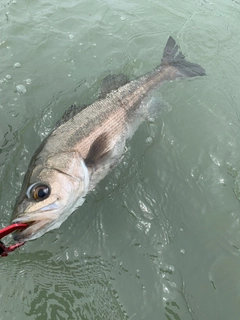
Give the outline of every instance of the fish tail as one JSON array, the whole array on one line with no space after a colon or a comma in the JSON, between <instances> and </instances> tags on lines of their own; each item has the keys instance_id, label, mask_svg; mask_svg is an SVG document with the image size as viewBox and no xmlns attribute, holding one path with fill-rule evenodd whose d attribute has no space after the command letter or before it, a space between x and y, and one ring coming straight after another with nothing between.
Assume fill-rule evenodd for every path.
<instances>
[{"instance_id":1,"label":"fish tail","mask_svg":"<svg viewBox=\"0 0 240 320\"><path fill-rule=\"evenodd\" d=\"M186 60L184 55L180 50L179 46L177 45L175 40L170 36L164 49L163 56L161 63L161 66L174 66L180 73L182 77L191 77L202 76L206 75L206 72L203 67L198 64L190 62Z\"/></svg>"}]
</instances>

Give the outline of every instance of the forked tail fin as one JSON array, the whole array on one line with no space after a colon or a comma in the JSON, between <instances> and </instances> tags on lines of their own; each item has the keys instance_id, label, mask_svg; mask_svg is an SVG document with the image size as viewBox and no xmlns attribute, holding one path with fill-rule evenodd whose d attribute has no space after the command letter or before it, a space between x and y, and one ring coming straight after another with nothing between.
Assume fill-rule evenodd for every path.
<instances>
[{"instance_id":1,"label":"forked tail fin","mask_svg":"<svg viewBox=\"0 0 240 320\"><path fill-rule=\"evenodd\" d=\"M183 77L191 77L202 76L206 75L204 68L200 66L201 65L195 63L189 62L186 60L184 55L180 50L179 46L177 45L175 40L170 36L164 49L163 56L161 63L161 66L165 66L169 65L173 66L180 72Z\"/></svg>"}]
</instances>

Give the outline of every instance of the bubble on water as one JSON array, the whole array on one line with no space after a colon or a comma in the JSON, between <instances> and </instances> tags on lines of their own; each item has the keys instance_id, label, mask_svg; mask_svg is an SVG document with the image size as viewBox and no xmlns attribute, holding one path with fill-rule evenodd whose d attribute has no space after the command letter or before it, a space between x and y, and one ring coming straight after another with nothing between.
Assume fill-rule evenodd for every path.
<instances>
[{"instance_id":1,"label":"bubble on water","mask_svg":"<svg viewBox=\"0 0 240 320\"><path fill-rule=\"evenodd\" d=\"M25 94L26 92L27 91L25 86L21 84L16 86L16 91L20 94Z\"/></svg>"},{"instance_id":2,"label":"bubble on water","mask_svg":"<svg viewBox=\"0 0 240 320\"><path fill-rule=\"evenodd\" d=\"M155 119L151 117L149 117L148 120L148 122L152 124L153 123L155 122Z\"/></svg>"},{"instance_id":3,"label":"bubble on water","mask_svg":"<svg viewBox=\"0 0 240 320\"><path fill-rule=\"evenodd\" d=\"M185 254L185 249L181 249L180 252L181 254Z\"/></svg>"},{"instance_id":4,"label":"bubble on water","mask_svg":"<svg viewBox=\"0 0 240 320\"><path fill-rule=\"evenodd\" d=\"M69 38L71 41L74 37L74 35L72 34L71 35L70 33Z\"/></svg>"},{"instance_id":5,"label":"bubble on water","mask_svg":"<svg viewBox=\"0 0 240 320\"><path fill-rule=\"evenodd\" d=\"M146 142L147 144L151 144L153 142L153 138L150 136L146 138Z\"/></svg>"},{"instance_id":6,"label":"bubble on water","mask_svg":"<svg viewBox=\"0 0 240 320\"><path fill-rule=\"evenodd\" d=\"M77 250L74 250L74 256L77 257L79 256L79 254Z\"/></svg>"},{"instance_id":7,"label":"bubble on water","mask_svg":"<svg viewBox=\"0 0 240 320\"><path fill-rule=\"evenodd\" d=\"M22 65L18 62L17 61L14 65L14 68L20 68L21 66Z\"/></svg>"},{"instance_id":8,"label":"bubble on water","mask_svg":"<svg viewBox=\"0 0 240 320\"><path fill-rule=\"evenodd\" d=\"M70 72L68 75L68 77L71 77L72 76Z\"/></svg>"},{"instance_id":9,"label":"bubble on water","mask_svg":"<svg viewBox=\"0 0 240 320\"><path fill-rule=\"evenodd\" d=\"M11 75L6 75L5 78L7 80L11 80L12 76L11 78Z\"/></svg>"},{"instance_id":10,"label":"bubble on water","mask_svg":"<svg viewBox=\"0 0 240 320\"><path fill-rule=\"evenodd\" d=\"M120 20L124 21L126 18L124 17L120 17Z\"/></svg>"},{"instance_id":11,"label":"bubble on water","mask_svg":"<svg viewBox=\"0 0 240 320\"><path fill-rule=\"evenodd\" d=\"M32 80L29 78L23 81L27 82L25 83L29 85L32 83Z\"/></svg>"},{"instance_id":12,"label":"bubble on water","mask_svg":"<svg viewBox=\"0 0 240 320\"><path fill-rule=\"evenodd\" d=\"M173 274L175 271L175 267L173 265L169 265L167 269L168 273Z\"/></svg>"},{"instance_id":13,"label":"bubble on water","mask_svg":"<svg viewBox=\"0 0 240 320\"><path fill-rule=\"evenodd\" d=\"M218 181L219 179L219 184L221 184L225 186L226 186L226 184L224 178L219 178Z\"/></svg>"},{"instance_id":14,"label":"bubble on water","mask_svg":"<svg viewBox=\"0 0 240 320\"><path fill-rule=\"evenodd\" d=\"M82 46L83 44L84 43L79 43L79 46Z\"/></svg>"}]
</instances>

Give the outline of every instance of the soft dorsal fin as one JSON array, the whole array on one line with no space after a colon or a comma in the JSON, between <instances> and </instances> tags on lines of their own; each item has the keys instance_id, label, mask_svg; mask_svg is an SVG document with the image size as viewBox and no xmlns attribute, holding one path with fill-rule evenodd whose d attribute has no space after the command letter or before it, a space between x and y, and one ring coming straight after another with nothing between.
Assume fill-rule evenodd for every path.
<instances>
[{"instance_id":1,"label":"soft dorsal fin","mask_svg":"<svg viewBox=\"0 0 240 320\"><path fill-rule=\"evenodd\" d=\"M111 152L112 147L111 142L109 138L107 133L103 133L97 137L93 142L90 148L87 156L85 160L86 165L89 166L95 164L100 161L107 155Z\"/></svg>"},{"instance_id":2,"label":"soft dorsal fin","mask_svg":"<svg viewBox=\"0 0 240 320\"><path fill-rule=\"evenodd\" d=\"M129 82L128 79L128 77L126 75L122 74L115 75L109 74L109 75L105 77L102 81L100 89L99 98L100 99L104 99L108 93L109 93L114 90L115 90Z\"/></svg>"}]
</instances>

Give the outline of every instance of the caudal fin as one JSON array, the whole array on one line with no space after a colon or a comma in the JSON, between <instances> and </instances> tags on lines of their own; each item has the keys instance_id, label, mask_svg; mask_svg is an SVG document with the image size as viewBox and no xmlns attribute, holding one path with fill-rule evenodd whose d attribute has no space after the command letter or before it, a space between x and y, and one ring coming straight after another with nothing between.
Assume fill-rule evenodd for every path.
<instances>
[{"instance_id":1,"label":"caudal fin","mask_svg":"<svg viewBox=\"0 0 240 320\"><path fill-rule=\"evenodd\" d=\"M193 63L186 60L184 55L180 50L179 46L177 45L175 40L170 36L164 49L163 56L161 63L162 66L165 66L170 65L176 67L176 69L180 72L183 77L191 77L202 76L206 75L206 73L203 67L202 67L198 64Z\"/></svg>"}]
</instances>

